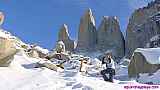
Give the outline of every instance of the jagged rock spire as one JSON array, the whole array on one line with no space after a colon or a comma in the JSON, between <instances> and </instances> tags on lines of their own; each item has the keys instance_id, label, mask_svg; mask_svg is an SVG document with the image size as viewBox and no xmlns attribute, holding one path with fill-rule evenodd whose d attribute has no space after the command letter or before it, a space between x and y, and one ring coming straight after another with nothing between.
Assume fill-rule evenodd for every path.
<instances>
[{"instance_id":1,"label":"jagged rock spire","mask_svg":"<svg viewBox=\"0 0 160 90\"><path fill-rule=\"evenodd\" d=\"M90 21L95 27L95 21L94 17L92 13L92 10L89 8L90 9L86 10L84 18L88 18L89 20L87 21Z\"/></svg>"},{"instance_id":2,"label":"jagged rock spire","mask_svg":"<svg viewBox=\"0 0 160 90\"><path fill-rule=\"evenodd\" d=\"M70 38L67 25L65 24L64 23L60 29L58 37L58 41L63 41L65 45L65 49L68 51L73 51L74 49L74 41L70 39Z\"/></svg>"},{"instance_id":3,"label":"jagged rock spire","mask_svg":"<svg viewBox=\"0 0 160 90\"><path fill-rule=\"evenodd\" d=\"M97 32L98 32L97 35L97 46L98 50L102 51L106 52L104 51L110 50L115 57L122 58L124 55L124 48L125 50L124 43L125 43L123 35L121 31L120 32L120 27L119 22L117 18L118 17L104 16L100 25Z\"/></svg>"},{"instance_id":4,"label":"jagged rock spire","mask_svg":"<svg viewBox=\"0 0 160 90\"><path fill-rule=\"evenodd\" d=\"M78 52L79 50L84 51L88 51L93 50L96 44L96 30L94 17L93 17L91 9L87 9L89 10L86 10L85 14L81 17L79 28L78 37L78 41L76 50L77 48Z\"/></svg>"},{"instance_id":5,"label":"jagged rock spire","mask_svg":"<svg viewBox=\"0 0 160 90\"><path fill-rule=\"evenodd\" d=\"M61 28L60 29L58 37L58 40L64 40L69 39L70 41L68 30L68 28L66 24L63 24Z\"/></svg>"}]
</instances>

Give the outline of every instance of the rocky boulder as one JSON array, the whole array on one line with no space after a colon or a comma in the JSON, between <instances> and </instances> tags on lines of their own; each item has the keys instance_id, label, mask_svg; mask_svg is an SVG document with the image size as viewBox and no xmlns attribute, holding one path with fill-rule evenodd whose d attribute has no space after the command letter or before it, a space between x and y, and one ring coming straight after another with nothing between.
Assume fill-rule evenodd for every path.
<instances>
[{"instance_id":1,"label":"rocky boulder","mask_svg":"<svg viewBox=\"0 0 160 90\"><path fill-rule=\"evenodd\" d=\"M109 50L113 55L114 56L117 58L122 58L124 55L125 48L124 44L125 44L124 38L122 32L120 31L120 27L119 22L116 17L112 17L104 16L102 21L98 29L97 40L98 44L97 42L97 46L98 50L105 52Z\"/></svg>"},{"instance_id":2,"label":"rocky boulder","mask_svg":"<svg viewBox=\"0 0 160 90\"><path fill-rule=\"evenodd\" d=\"M146 47L146 44L149 43L151 38L156 35L160 34L160 12L159 14L160 10L160 1L158 0L156 0L154 1L150 3L149 3L147 7L141 8L137 10L134 12L129 20L129 23L127 27L126 36L126 55L129 59L130 58L133 52L136 48L141 48Z\"/></svg>"},{"instance_id":3,"label":"rocky boulder","mask_svg":"<svg viewBox=\"0 0 160 90\"><path fill-rule=\"evenodd\" d=\"M56 45L55 51L58 53L61 53L67 51L65 49L65 45L63 41L58 41Z\"/></svg>"},{"instance_id":4,"label":"rocky boulder","mask_svg":"<svg viewBox=\"0 0 160 90\"><path fill-rule=\"evenodd\" d=\"M29 57L36 58L40 58L39 54L36 50L32 49L31 51L27 53L29 56Z\"/></svg>"},{"instance_id":5,"label":"rocky boulder","mask_svg":"<svg viewBox=\"0 0 160 90\"><path fill-rule=\"evenodd\" d=\"M152 64L148 62L146 57L140 52L134 52L133 57L132 55L131 60L128 66L128 73L129 77L132 77L130 78L135 77L133 78L138 77L139 77L140 72L141 74L144 73L153 73L157 71L159 68L160 70L160 64Z\"/></svg>"},{"instance_id":6,"label":"rocky boulder","mask_svg":"<svg viewBox=\"0 0 160 90\"><path fill-rule=\"evenodd\" d=\"M48 58L49 60L52 59L64 60L69 61L70 60L70 56L68 54L64 53L53 53L55 54L51 54L47 56L47 60Z\"/></svg>"},{"instance_id":7,"label":"rocky boulder","mask_svg":"<svg viewBox=\"0 0 160 90\"><path fill-rule=\"evenodd\" d=\"M94 49L96 45L96 39L97 39L96 35L97 37L96 32L95 21L93 16L92 13L91 9L88 9L82 17L80 21L78 36L77 48L75 49L78 51L90 51L94 50Z\"/></svg>"},{"instance_id":8,"label":"rocky boulder","mask_svg":"<svg viewBox=\"0 0 160 90\"><path fill-rule=\"evenodd\" d=\"M59 32L58 37L58 41L63 41L64 42L66 51L74 51L74 41L70 39L68 31L68 28L66 24L63 24Z\"/></svg>"},{"instance_id":9,"label":"rocky boulder","mask_svg":"<svg viewBox=\"0 0 160 90\"><path fill-rule=\"evenodd\" d=\"M6 38L0 37L0 65L1 67L5 66L9 66L12 60L13 56L17 53L17 49L15 48L14 43L13 41Z\"/></svg>"}]
</instances>

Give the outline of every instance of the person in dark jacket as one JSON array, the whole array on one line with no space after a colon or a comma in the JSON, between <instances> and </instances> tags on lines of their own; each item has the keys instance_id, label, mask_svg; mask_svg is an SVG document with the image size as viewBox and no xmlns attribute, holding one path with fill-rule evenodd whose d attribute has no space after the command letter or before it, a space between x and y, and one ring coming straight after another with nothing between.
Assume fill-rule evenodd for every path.
<instances>
[{"instance_id":1,"label":"person in dark jacket","mask_svg":"<svg viewBox=\"0 0 160 90\"><path fill-rule=\"evenodd\" d=\"M105 81L113 82L113 77L115 74L115 65L114 60L113 60L111 55L109 54L105 56L102 61L102 65L106 64L105 65L105 69L101 71L101 75L102 75Z\"/></svg>"}]
</instances>

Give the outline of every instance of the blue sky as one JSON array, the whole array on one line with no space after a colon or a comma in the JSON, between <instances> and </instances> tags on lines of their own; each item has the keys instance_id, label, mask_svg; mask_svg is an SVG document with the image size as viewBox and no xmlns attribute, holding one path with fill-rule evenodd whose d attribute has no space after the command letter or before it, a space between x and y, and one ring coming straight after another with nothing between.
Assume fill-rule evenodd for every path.
<instances>
[{"instance_id":1,"label":"blue sky","mask_svg":"<svg viewBox=\"0 0 160 90\"><path fill-rule=\"evenodd\" d=\"M4 12L6 16L5 21L3 25L3 28L15 35L24 41L28 43L36 43L41 46L45 48L52 49L54 46L57 39L57 34L62 24L66 23L68 26L70 35L72 39L76 40L79 26L80 18L84 13L84 12L87 8L91 8L95 17L96 22L96 26L98 27L102 18L102 16L116 16L119 18L121 27L121 31L124 32L126 28L128 21L129 17L134 10L147 4L147 2L152 1L150 0L0 0L0 11Z\"/></svg>"}]
</instances>

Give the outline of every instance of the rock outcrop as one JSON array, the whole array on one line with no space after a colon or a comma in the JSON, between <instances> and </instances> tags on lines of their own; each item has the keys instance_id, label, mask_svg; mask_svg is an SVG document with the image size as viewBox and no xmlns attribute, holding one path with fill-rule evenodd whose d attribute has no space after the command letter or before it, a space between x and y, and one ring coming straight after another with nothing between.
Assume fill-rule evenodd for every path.
<instances>
[{"instance_id":1,"label":"rock outcrop","mask_svg":"<svg viewBox=\"0 0 160 90\"><path fill-rule=\"evenodd\" d=\"M9 66L12 60L13 56L17 53L17 49L15 48L14 43L13 41L6 38L0 37L0 67Z\"/></svg>"},{"instance_id":2,"label":"rock outcrop","mask_svg":"<svg viewBox=\"0 0 160 90\"><path fill-rule=\"evenodd\" d=\"M65 49L65 45L63 41L58 41L56 45L55 51L58 53L61 53L67 51Z\"/></svg>"},{"instance_id":3,"label":"rock outcrop","mask_svg":"<svg viewBox=\"0 0 160 90\"><path fill-rule=\"evenodd\" d=\"M80 23L78 35L78 40L76 50L79 51L93 51L96 45L97 38L96 35L97 37L96 33L96 29L94 17L93 17L91 9L88 9L82 17L80 21Z\"/></svg>"},{"instance_id":4,"label":"rock outcrop","mask_svg":"<svg viewBox=\"0 0 160 90\"><path fill-rule=\"evenodd\" d=\"M68 51L74 51L74 41L70 39L68 31L68 28L66 24L63 24L59 32L58 39L58 41L63 41L65 45L65 49Z\"/></svg>"},{"instance_id":5,"label":"rock outcrop","mask_svg":"<svg viewBox=\"0 0 160 90\"><path fill-rule=\"evenodd\" d=\"M48 52L49 51L40 47L35 44L32 45L31 45L28 47L23 45L22 49L24 46L25 48L24 47L25 51L28 55L29 56L33 58L45 58L47 56Z\"/></svg>"},{"instance_id":6,"label":"rock outcrop","mask_svg":"<svg viewBox=\"0 0 160 90\"><path fill-rule=\"evenodd\" d=\"M130 58L133 52L136 48L143 48L147 46L146 44L150 42L150 39L156 35L160 34L160 1L158 0L156 0L154 1L150 3L149 3L147 7L141 8L135 11L132 15L129 21L128 28L127 26L126 39L126 55L129 59Z\"/></svg>"},{"instance_id":7,"label":"rock outcrop","mask_svg":"<svg viewBox=\"0 0 160 90\"><path fill-rule=\"evenodd\" d=\"M14 57L14 56L18 51L16 48L16 41L19 42L13 37L11 37L9 33L4 31L5 30L1 29L1 25L3 24L4 19L4 15L1 11L0 14L0 36L1 34L0 39L0 67L5 67L9 66L12 61Z\"/></svg>"},{"instance_id":8,"label":"rock outcrop","mask_svg":"<svg viewBox=\"0 0 160 90\"><path fill-rule=\"evenodd\" d=\"M36 58L40 58L39 53L34 49L33 49L28 53L26 53L30 56L28 57Z\"/></svg>"},{"instance_id":9,"label":"rock outcrop","mask_svg":"<svg viewBox=\"0 0 160 90\"><path fill-rule=\"evenodd\" d=\"M155 35L157 36L153 36L150 40L151 41L147 43L146 47L149 48L155 48L160 47L160 35Z\"/></svg>"},{"instance_id":10,"label":"rock outcrop","mask_svg":"<svg viewBox=\"0 0 160 90\"><path fill-rule=\"evenodd\" d=\"M121 33L119 23L116 17L112 17L104 16L102 21L98 29L97 40L97 46L98 50L105 52L108 50L112 52L113 56L114 56L118 58L122 58L124 55L125 48L124 44L125 44L124 38L122 32Z\"/></svg>"},{"instance_id":11,"label":"rock outcrop","mask_svg":"<svg viewBox=\"0 0 160 90\"><path fill-rule=\"evenodd\" d=\"M152 64L148 62L147 61L145 56L140 52L134 52L133 57L132 55L131 60L128 66L128 73L129 77L138 77L141 72L141 74L144 73L153 73L157 71L159 68L160 70L160 64Z\"/></svg>"}]
</instances>

